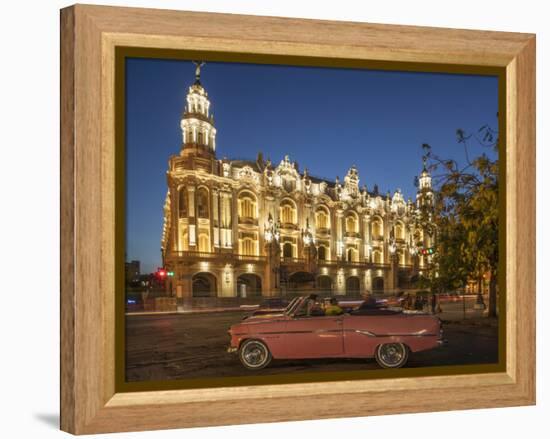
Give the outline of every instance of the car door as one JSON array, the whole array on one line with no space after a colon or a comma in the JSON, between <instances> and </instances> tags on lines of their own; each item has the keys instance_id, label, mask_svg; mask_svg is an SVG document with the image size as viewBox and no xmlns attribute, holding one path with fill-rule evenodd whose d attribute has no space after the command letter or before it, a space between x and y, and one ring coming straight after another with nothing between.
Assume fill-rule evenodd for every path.
<instances>
[{"instance_id":1,"label":"car door","mask_svg":"<svg viewBox=\"0 0 550 439\"><path fill-rule=\"evenodd\" d=\"M287 322L284 339L286 355L287 358L317 358L341 356L343 353L343 316L302 316L290 318Z\"/></svg>"},{"instance_id":2,"label":"car door","mask_svg":"<svg viewBox=\"0 0 550 439\"><path fill-rule=\"evenodd\" d=\"M374 350L381 340L373 327L378 328L377 322L382 317L368 316L364 316L346 315L343 322L344 338L344 347L345 355L349 357L370 357L374 355Z\"/></svg>"}]
</instances>

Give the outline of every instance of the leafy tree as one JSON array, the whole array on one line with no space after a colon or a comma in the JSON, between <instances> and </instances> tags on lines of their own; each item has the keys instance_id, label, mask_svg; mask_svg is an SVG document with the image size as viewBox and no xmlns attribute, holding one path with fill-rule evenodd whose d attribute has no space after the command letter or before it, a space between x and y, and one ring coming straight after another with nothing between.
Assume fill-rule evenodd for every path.
<instances>
[{"instance_id":1,"label":"leafy tree","mask_svg":"<svg viewBox=\"0 0 550 439\"><path fill-rule=\"evenodd\" d=\"M495 131L485 124L476 134L467 134L461 129L457 130L457 140L464 150L465 160L463 164L451 159L444 159L435 154L428 144L423 145L426 156L430 159L434 185L436 190L435 216L438 232L438 250L436 260L438 267L439 277L436 281L438 288L451 288L464 287L468 279L480 279L486 273L490 273L488 316L496 316L497 292L498 246L498 179L499 169L498 154L494 160L484 151L473 159L470 150L472 140L481 148L487 148L498 153L498 140Z\"/></svg>"}]
</instances>

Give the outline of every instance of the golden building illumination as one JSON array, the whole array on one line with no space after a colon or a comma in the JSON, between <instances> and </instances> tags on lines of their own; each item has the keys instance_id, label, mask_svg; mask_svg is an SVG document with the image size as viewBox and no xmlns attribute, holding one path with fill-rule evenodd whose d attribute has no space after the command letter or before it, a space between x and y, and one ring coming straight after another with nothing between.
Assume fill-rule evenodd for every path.
<instances>
[{"instance_id":1,"label":"golden building illumination","mask_svg":"<svg viewBox=\"0 0 550 439\"><path fill-rule=\"evenodd\" d=\"M360 295L371 292L392 292L410 287L414 280L431 269L431 255L422 255L422 250L434 247L435 231L432 221L433 194L430 175L425 166L420 175L416 202L405 201L401 192L379 194L376 186L371 191L359 186L359 174L355 165L350 168L342 183L337 178L333 181L314 177L305 168L302 172L287 154L277 165L259 155L256 160L231 160L216 158L216 130L208 94L200 82L201 64L197 64L196 81L189 89L181 121L182 147L179 154L170 157L167 174L168 189L164 209L164 223L161 246L164 267L175 273L166 286L178 298L274 296L313 290L338 295Z\"/></svg>"}]
</instances>

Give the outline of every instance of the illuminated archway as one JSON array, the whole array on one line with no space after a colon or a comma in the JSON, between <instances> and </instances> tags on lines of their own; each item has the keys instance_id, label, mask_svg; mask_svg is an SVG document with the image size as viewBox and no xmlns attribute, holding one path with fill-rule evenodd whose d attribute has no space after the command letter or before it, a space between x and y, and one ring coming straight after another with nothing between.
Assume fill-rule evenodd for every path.
<instances>
[{"instance_id":1,"label":"illuminated archway","mask_svg":"<svg viewBox=\"0 0 550 439\"><path fill-rule=\"evenodd\" d=\"M296 272L291 274L288 279L288 291L295 293L306 293L315 290L315 277L311 273L302 271L300 272Z\"/></svg>"},{"instance_id":2,"label":"illuminated archway","mask_svg":"<svg viewBox=\"0 0 550 439\"><path fill-rule=\"evenodd\" d=\"M217 293L217 282L216 277L211 273L205 272L201 272L194 275L192 279L192 291L193 297L216 297Z\"/></svg>"},{"instance_id":3,"label":"illuminated archway","mask_svg":"<svg viewBox=\"0 0 550 439\"><path fill-rule=\"evenodd\" d=\"M372 281L373 288L373 292L383 292L384 290L384 278L382 277L374 277Z\"/></svg>"},{"instance_id":4,"label":"illuminated archway","mask_svg":"<svg viewBox=\"0 0 550 439\"><path fill-rule=\"evenodd\" d=\"M359 295L360 293L360 281L359 277L355 276L351 276L346 279L346 294L349 295Z\"/></svg>"},{"instance_id":5,"label":"illuminated archway","mask_svg":"<svg viewBox=\"0 0 550 439\"><path fill-rule=\"evenodd\" d=\"M238 276L237 281L237 286L239 295L248 297L253 296L262 296L262 282L261 277L255 274L251 273L245 273Z\"/></svg>"}]
</instances>

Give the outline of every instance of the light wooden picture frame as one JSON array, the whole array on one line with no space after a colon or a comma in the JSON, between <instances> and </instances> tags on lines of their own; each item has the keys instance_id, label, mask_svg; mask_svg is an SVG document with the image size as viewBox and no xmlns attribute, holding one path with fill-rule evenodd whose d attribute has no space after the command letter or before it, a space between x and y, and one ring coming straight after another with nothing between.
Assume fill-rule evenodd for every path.
<instances>
[{"instance_id":1,"label":"light wooden picture frame","mask_svg":"<svg viewBox=\"0 0 550 439\"><path fill-rule=\"evenodd\" d=\"M77 5L61 10L61 430L76 434L219 425L463 409L528 405L535 402L535 36L526 34L263 17L82 5ZM501 105L505 110L505 292L505 366L502 371L480 373L382 377L365 380L338 380L329 385L319 382L232 386L124 392L117 385L117 335L125 328L116 315L116 235L124 232L124 225L117 221L115 181L120 162L116 158L116 52L120 47L212 53L229 60L239 56L296 57L341 65L342 60L355 60L375 67L389 62L417 72L437 63L460 73L475 68L497 69L505 80ZM250 418L241 416L252 404L255 412Z\"/></svg>"}]
</instances>

